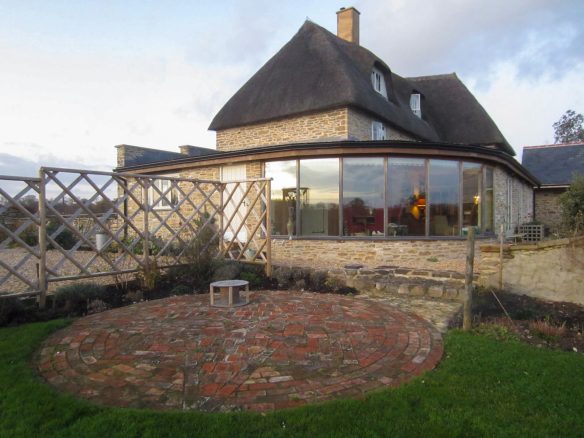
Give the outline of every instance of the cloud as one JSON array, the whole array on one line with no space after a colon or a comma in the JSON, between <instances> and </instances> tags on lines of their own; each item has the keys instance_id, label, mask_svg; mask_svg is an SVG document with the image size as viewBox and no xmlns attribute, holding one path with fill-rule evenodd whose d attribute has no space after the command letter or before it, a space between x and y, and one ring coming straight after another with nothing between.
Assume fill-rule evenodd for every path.
<instances>
[{"instance_id":1,"label":"cloud","mask_svg":"<svg viewBox=\"0 0 584 438\"><path fill-rule=\"evenodd\" d=\"M521 146L553 143L553 129L552 124L560 118L565 111L571 108L581 113L584 106L584 89L578 85L584 83L584 61L579 64L559 78L554 75L550 74L536 78L522 78L520 67L516 63L508 62L497 64L490 76L490 84L488 88L480 88L472 81L468 82L469 87L497 124L507 139L519 154L518 159L521 159Z\"/></svg>"},{"instance_id":2,"label":"cloud","mask_svg":"<svg viewBox=\"0 0 584 438\"><path fill-rule=\"evenodd\" d=\"M583 61L584 30L582 24L584 13L584 4L579 1L552 2L545 0L511 0L507 1L479 0L475 1L449 0L434 2L418 0L383 2L363 0L363 9L377 13L362 15L362 40L399 74L416 75L447 73L454 70L464 75L479 75L496 64L509 61L517 62L521 73L537 77L548 73L562 75L565 71Z\"/></svg>"}]
</instances>

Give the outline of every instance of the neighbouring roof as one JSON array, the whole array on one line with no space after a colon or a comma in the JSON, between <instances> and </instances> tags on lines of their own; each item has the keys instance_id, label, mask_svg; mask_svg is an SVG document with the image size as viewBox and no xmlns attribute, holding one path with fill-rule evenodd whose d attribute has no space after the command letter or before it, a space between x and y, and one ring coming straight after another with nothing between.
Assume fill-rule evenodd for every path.
<instances>
[{"instance_id":1,"label":"neighbouring roof","mask_svg":"<svg viewBox=\"0 0 584 438\"><path fill-rule=\"evenodd\" d=\"M523 152L522 165L526 168L539 179L542 185L569 185L576 174L580 175L584 175L584 143L572 143L524 147Z\"/></svg>"},{"instance_id":2,"label":"neighbouring roof","mask_svg":"<svg viewBox=\"0 0 584 438\"><path fill-rule=\"evenodd\" d=\"M408 132L420 140L465 143L498 144L509 154L516 155L488 114L455 74L405 79L393 73L385 63L368 50L356 44L345 41L315 23L306 21L294 37L233 95L211 122L209 129L218 130L262 122L289 116L345 106L352 106L373 114L392 125ZM384 71L389 100L374 91L371 82L371 71L374 66ZM411 111L409 101L412 92L422 92L422 120Z\"/></svg>"},{"instance_id":3,"label":"neighbouring roof","mask_svg":"<svg viewBox=\"0 0 584 438\"><path fill-rule=\"evenodd\" d=\"M118 145L118 167L130 167L159 162L171 161L188 157L198 157L218 153L218 151L211 149L195 146L186 145L180 147L181 152L176 152L129 145Z\"/></svg>"}]
</instances>

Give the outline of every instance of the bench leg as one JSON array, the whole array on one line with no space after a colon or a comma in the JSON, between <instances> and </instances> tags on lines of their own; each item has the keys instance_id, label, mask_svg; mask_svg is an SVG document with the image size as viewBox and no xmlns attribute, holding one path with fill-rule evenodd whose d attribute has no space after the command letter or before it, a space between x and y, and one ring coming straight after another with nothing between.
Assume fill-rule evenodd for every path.
<instances>
[{"instance_id":1,"label":"bench leg","mask_svg":"<svg viewBox=\"0 0 584 438\"><path fill-rule=\"evenodd\" d=\"M210 286L210 305L213 306L214 304L214 295L213 286Z\"/></svg>"}]
</instances>

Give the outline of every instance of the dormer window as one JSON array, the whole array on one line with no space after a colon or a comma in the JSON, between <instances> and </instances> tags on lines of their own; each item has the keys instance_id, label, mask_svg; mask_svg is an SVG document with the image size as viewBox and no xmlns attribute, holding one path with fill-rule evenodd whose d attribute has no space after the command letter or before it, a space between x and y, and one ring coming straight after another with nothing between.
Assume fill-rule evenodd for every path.
<instances>
[{"instance_id":1,"label":"dormer window","mask_svg":"<svg viewBox=\"0 0 584 438\"><path fill-rule=\"evenodd\" d=\"M385 82L384 75L380 70L374 67L371 75L372 83L374 90L380 94L387 99L387 91Z\"/></svg>"},{"instance_id":2,"label":"dormer window","mask_svg":"<svg viewBox=\"0 0 584 438\"><path fill-rule=\"evenodd\" d=\"M410 106L413 113L420 118L421 118L422 115L421 110L421 95L418 93L412 93L410 97Z\"/></svg>"},{"instance_id":3,"label":"dormer window","mask_svg":"<svg viewBox=\"0 0 584 438\"><path fill-rule=\"evenodd\" d=\"M386 138L386 129L383 123L375 121L373 121L372 124L372 140L385 140Z\"/></svg>"}]
</instances>

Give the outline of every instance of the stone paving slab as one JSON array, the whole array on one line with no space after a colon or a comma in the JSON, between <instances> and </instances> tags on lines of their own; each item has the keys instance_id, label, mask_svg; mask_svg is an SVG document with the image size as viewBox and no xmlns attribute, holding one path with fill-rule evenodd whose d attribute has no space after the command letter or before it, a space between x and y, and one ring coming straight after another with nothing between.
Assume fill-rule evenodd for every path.
<instances>
[{"instance_id":1,"label":"stone paving slab","mask_svg":"<svg viewBox=\"0 0 584 438\"><path fill-rule=\"evenodd\" d=\"M208 295L181 296L141 303L81 318L68 327L53 334L43 345L38 355L38 369L46 381L58 389L104 405L127 407L213 411L253 410L268 411L342 397L358 397L372 390L396 386L436 366L443 353L442 336L435 328L418 316L404 313L395 307L379 301L328 294L264 291L253 293L249 306L231 309L210 307Z\"/></svg>"}]
</instances>

